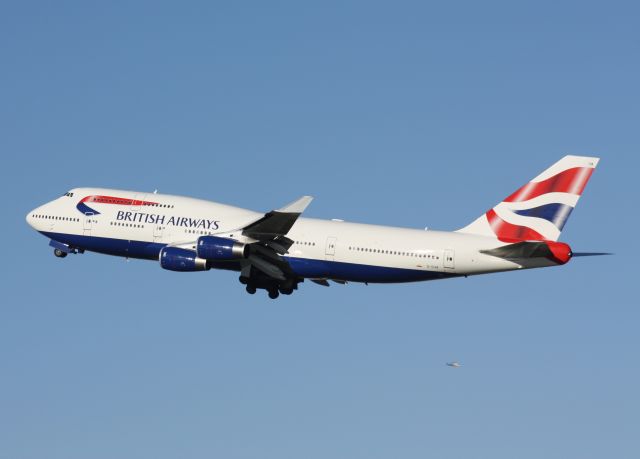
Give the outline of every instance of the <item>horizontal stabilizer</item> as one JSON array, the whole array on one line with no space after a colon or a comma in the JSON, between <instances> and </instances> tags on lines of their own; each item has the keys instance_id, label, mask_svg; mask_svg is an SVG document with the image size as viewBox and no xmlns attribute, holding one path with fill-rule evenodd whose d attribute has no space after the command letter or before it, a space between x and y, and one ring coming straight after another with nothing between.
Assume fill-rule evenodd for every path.
<instances>
[{"instance_id":1,"label":"horizontal stabilizer","mask_svg":"<svg viewBox=\"0 0 640 459\"><path fill-rule=\"evenodd\" d=\"M547 246L544 242L534 242L526 241L507 245L493 249L485 250L480 250L481 253L505 259L522 259L540 257L544 257L548 255L549 250Z\"/></svg>"},{"instance_id":2,"label":"horizontal stabilizer","mask_svg":"<svg viewBox=\"0 0 640 459\"><path fill-rule=\"evenodd\" d=\"M487 250L480 250L480 253L504 259L522 264L523 261L538 259L546 259L558 264L564 264L569 261L572 256L571 248L565 243L550 241L523 241Z\"/></svg>"}]
</instances>

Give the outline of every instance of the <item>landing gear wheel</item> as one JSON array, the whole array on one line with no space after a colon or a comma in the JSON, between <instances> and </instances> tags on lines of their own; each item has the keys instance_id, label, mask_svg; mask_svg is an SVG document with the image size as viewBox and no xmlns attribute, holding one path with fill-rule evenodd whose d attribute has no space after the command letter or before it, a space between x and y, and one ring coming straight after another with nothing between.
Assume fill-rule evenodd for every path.
<instances>
[{"instance_id":1,"label":"landing gear wheel","mask_svg":"<svg viewBox=\"0 0 640 459\"><path fill-rule=\"evenodd\" d=\"M256 293L256 287L252 285L247 285L246 288L246 292L253 295L254 294Z\"/></svg>"},{"instance_id":2,"label":"landing gear wheel","mask_svg":"<svg viewBox=\"0 0 640 459\"><path fill-rule=\"evenodd\" d=\"M55 250L54 248L54 255L59 258L63 258L67 256L67 253L61 250L56 248Z\"/></svg>"},{"instance_id":3,"label":"landing gear wheel","mask_svg":"<svg viewBox=\"0 0 640 459\"><path fill-rule=\"evenodd\" d=\"M293 288L281 288L280 291L281 294L286 295L291 295L293 292Z\"/></svg>"},{"instance_id":4,"label":"landing gear wheel","mask_svg":"<svg viewBox=\"0 0 640 459\"><path fill-rule=\"evenodd\" d=\"M279 294L279 291L276 289L270 289L269 288L268 293L269 298L274 299L278 298Z\"/></svg>"}]
</instances>

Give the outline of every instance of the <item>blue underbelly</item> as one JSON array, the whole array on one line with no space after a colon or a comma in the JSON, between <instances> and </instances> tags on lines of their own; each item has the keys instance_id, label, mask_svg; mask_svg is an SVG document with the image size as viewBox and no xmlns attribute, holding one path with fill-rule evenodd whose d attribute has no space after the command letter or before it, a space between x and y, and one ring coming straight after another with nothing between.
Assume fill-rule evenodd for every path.
<instances>
[{"instance_id":1,"label":"blue underbelly","mask_svg":"<svg viewBox=\"0 0 640 459\"><path fill-rule=\"evenodd\" d=\"M285 257L294 273L299 277L315 279L332 279L356 282L387 283L423 281L454 277L454 274L414 269L398 268L324 260L309 259L292 257ZM142 259L157 260L160 250L167 244L143 241L139 241L59 233L41 232L45 236L68 245L86 250L104 254ZM225 262L222 266L213 266L222 269L240 270L240 263Z\"/></svg>"},{"instance_id":2,"label":"blue underbelly","mask_svg":"<svg viewBox=\"0 0 640 459\"><path fill-rule=\"evenodd\" d=\"M59 233L41 232L46 236L50 238L77 248L104 254L133 258L157 260L160 250L167 244L143 241L139 241L110 238Z\"/></svg>"},{"instance_id":3,"label":"blue underbelly","mask_svg":"<svg viewBox=\"0 0 640 459\"><path fill-rule=\"evenodd\" d=\"M452 274L414 269L397 268L335 261L285 257L294 272L301 277L310 278L343 280L357 282L385 283L421 281L455 277Z\"/></svg>"}]
</instances>

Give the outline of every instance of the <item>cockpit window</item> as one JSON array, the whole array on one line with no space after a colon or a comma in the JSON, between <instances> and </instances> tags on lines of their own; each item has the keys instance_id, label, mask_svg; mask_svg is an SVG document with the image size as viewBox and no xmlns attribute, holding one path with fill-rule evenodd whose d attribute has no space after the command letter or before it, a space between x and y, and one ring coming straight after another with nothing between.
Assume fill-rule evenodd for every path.
<instances>
[{"instance_id":1,"label":"cockpit window","mask_svg":"<svg viewBox=\"0 0 640 459\"><path fill-rule=\"evenodd\" d=\"M72 197L73 197L73 193L72 192L68 192L63 196Z\"/></svg>"}]
</instances>

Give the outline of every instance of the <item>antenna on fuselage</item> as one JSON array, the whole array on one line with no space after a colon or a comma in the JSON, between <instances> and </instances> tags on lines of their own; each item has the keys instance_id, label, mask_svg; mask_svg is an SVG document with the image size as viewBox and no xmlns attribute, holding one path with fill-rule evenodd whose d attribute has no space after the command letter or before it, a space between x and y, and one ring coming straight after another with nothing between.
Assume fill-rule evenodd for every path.
<instances>
[{"instance_id":1,"label":"antenna on fuselage","mask_svg":"<svg viewBox=\"0 0 640 459\"><path fill-rule=\"evenodd\" d=\"M158 190L156 188L153 193L153 194L157 194Z\"/></svg>"}]
</instances>

